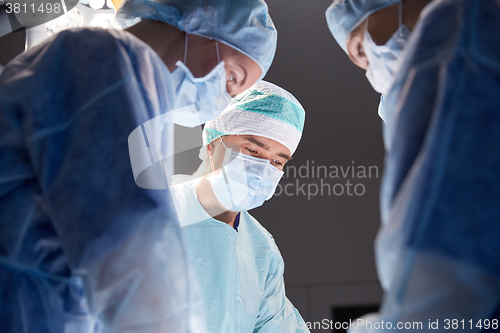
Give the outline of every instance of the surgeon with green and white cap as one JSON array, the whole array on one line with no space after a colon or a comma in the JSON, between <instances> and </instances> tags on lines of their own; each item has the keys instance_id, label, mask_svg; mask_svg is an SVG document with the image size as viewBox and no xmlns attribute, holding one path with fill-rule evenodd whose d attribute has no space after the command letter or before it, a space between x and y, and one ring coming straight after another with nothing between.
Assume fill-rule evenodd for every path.
<instances>
[{"instance_id":1,"label":"surgeon with green and white cap","mask_svg":"<svg viewBox=\"0 0 500 333\"><path fill-rule=\"evenodd\" d=\"M261 332L309 332L300 314L286 297L283 275L284 271L284 262L273 238L265 228L246 211L262 205L273 196L275 189L283 174L283 167L290 160L300 141L305 119L305 111L298 101L288 92L273 84L262 81L233 99L230 105L220 116L206 124L203 133L203 146L199 155L203 161L194 175L174 175L172 183L172 193L179 218L183 240L200 285L207 321L208 333Z\"/></svg>"}]
</instances>

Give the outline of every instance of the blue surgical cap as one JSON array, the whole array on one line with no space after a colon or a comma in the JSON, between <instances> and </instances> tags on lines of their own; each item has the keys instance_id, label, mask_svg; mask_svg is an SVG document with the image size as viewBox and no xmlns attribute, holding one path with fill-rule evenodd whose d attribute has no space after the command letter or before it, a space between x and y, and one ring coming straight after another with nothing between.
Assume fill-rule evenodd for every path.
<instances>
[{"instance_id":1,"label":"blue surgical cap","mask_svg":"<svg viewBox=\"0 0 500 333\"><path fill-rule=\"evenodd\" d=\"M402 0L335 0L326 11L326 17L329 28L334 37L343 50L347 53L347 42L349 34L362 22L371 14L379 10L392 5L401 1Z\"/></svg>"},{"instance_id":2,"label":"blue surgical cap","mask_svg":"<svg viewBox=\"0 0 500 333\"><path fill-rule=\"evenodd\" d=\"M143 19L148 19L162 21L176 27L185 32L216 40L226 44L246 55L257 63L262 69L262 78L267 73L275 54L277 45L277 32L269 14L267 4L261 0L129 0L125 0L117 13L117 17L122 26L128 27Z\"/></svg>"}]
</instances>

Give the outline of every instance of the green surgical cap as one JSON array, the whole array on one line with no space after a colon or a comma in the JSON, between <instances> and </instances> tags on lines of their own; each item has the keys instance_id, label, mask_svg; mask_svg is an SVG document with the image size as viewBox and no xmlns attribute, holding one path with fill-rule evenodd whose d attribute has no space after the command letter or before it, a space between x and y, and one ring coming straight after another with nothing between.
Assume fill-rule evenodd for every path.
<instances>
[{"instance_id":1,"label":"green surgical cap","mask_svg":"<svg viewBox=\"0 0 500 333\"><path fill-rule=\"evenodd\" d=\"M213 120L206 123L203 133L203 141L205 146L219 137L227 135L253 135L265 137L276 141L282 144L288 148L293 155L300 141L303 130L305 119L305 111L295 97L285 90L269 82L261 81L234 98L229 106L223 113Z\"/></svg>"}]
</instances>

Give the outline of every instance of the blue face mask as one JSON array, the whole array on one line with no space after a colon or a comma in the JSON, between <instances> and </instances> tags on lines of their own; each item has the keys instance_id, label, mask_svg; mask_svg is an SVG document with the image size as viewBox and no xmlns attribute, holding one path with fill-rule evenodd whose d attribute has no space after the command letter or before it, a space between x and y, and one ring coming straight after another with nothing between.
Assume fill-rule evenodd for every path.
<instances>
[{"instance_id":1,"label":"blue face mask","mask_svg":"<svg viewBox=\"0 0 500 333\"><path fill-rule=\"evenodd\" d=\"M366 26L363 44L364 51L368 59L369 64L366 72L366 76L375 91L383 94L387 94L391 88L401 64L403 56L403 50L411 32L406 26L402 24L402 6L400 2L399 13L399 28L391 37L385 45L377 45L372 39L368 31L368 19L366 22Z\"/></svg>"},{"instance_id":2,"label":"blue face mask","mask_svg":"<svg viewBox=\"0 0 500 333\"><path fill-rule=\"evenodd\" d=\"M170 114L174 123L186 127L195 127L215 118L229 105L231 98L226 88L226 74L224 61L220 61L218 45L216 41L216 47L219 64L208 74L201 78L195 78L187 66L185 65L187 52L187 33L186 36L186 45L184 59L184 63L180 61L176 62L177 67L171 74L176 93L176 99L174 105L175 110L171 111Z\"/></svg>"},{"instance_id":3,"label":"blue face mask","mask_svg":"<svg viewBox=\"0 0 500 333\"><path fill-rule=\"evenodd\" d=\"M236 152L226 147L221 138L221 141L226 149L223 165L219 173L215 174L212 169L212 176L207 178L210 182L217 198L228 210L236 212L246 211L261 206L264 202L272 197L279 182L284 173L272 165L269 160L257 158L241 153Z\"/></svg>"}]
</instances>

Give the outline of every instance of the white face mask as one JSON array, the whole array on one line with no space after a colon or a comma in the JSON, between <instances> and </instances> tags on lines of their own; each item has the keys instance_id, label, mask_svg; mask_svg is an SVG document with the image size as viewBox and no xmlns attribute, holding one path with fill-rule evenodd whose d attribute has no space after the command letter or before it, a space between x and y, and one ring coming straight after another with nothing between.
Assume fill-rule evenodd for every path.
<instances>
[{"instance_id":1,"label":"white face mask","mask_svg":"<svg viewBox=\"0 0 500 333\"><path fill-rule=\"evenodd\" d=\"M219 64L208 74L201 78L195 78L189 69L185 64L186 60L187 50L188 34L186 34L186 44L184 58L184 63L180 61L176 62L177 67L171 74L174 87L176 91L176 99L174 105L175 110L170 112L173 122L176 124L187 127L195 127L215 118L229 105L231 98L226 88L226 74L224 61L220 61L218 44L216 41L216 47Z\"/></svg>"},{"instance_id":2,"label":"white face mask","mask_svg":"<svg viewBox=\"0 0 500 333\"><path fill-rule=\"evenodd\" d=\"M368 20L367 20L363 43L363 47L369 63L368 67L366 71L366 76L375 91L383 94L387 94L393 84L396 75L401 65L403 49L411 32L406 26L402 24L402 5L400 1L399 12L399 28L391 37L385 45L377 45L371 37L368 31Z\"/></svg>"},{"instance_id":3,"label":"white face mask","mask_svg":"<svg viewBox=\"0 0 500 333\"><path fill-rule=\"evenodd\" d=\"M264 202L272 197L279 182L283 175L283 172L273 166L269 160L254 157L228 149L220 138L226 150L223 165L220 172L216 175L212 172L212 176L207 178L210 182L217 198L228 210L236 212L246 211L261 206Z\"/></svg>"}]
</instances>

